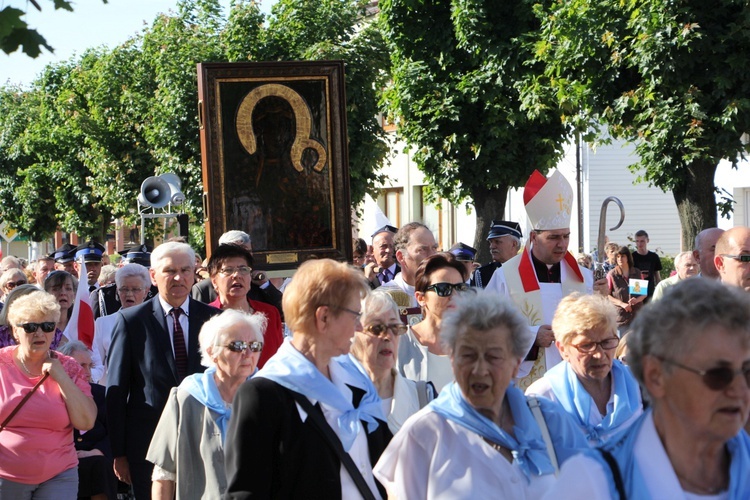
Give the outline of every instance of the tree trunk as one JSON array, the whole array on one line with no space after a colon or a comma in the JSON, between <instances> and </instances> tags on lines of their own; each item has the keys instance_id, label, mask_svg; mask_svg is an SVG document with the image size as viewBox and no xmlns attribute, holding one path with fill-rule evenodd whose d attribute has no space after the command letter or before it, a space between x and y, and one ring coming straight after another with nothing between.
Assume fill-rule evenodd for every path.
<instances>
[{"instance_id":1,"label":"tree trunk","mask_svg":"<svg viewBox=\"0 0 750 500\"><path fill-rule=\"evenodd\" d=\"M686 168L683 181L673 189L673 194L681 223L682 235L681 247L683 251L693 250L695 236L704 229L717 226L717 207L715 197L714 177L718 165L709 161L695 161Z\"/></svg>"},{"instance_id":2,"label":"tree trunk","mask_svg":"<svg viewBox=\"0 0 750 500\"><path fill-rule=\"evenodd\" d=\"M509 185L502 185L498 188L494 189L489 189L477 187L472 190L473 203L476 214L476 227L473 245L478 251L476 261L485 264L491 261L491 257L486 239L489 228L493 219L499 220L503 218Z\"/></svg>"}]
</instances>

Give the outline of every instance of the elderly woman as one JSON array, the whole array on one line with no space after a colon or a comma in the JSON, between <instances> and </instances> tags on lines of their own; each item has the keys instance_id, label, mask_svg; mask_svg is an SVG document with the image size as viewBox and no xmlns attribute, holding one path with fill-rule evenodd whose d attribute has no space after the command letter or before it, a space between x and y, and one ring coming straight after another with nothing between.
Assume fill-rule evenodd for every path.
<instances>
[{"instance_id":1,"label":"elderly woman","mask_svg":"<svg viewBox=\"0 0 750 500\"><path fill-rule=\"evenodd\" d=\"M78 468L78 497L94 500L104 500L117 498L117 481L114 474L113 461L106 422L105 401L105 387L94 383L90 383L91 392L98 411L94 427L85 433L75 429L73 435L74 444L79 461ZM75 340L67 343L60 349L60 353L75 359L83 369L85 375L90 382L92 370L94 365L90 351L83 342Z\"/></svg>"},{"instance_id":2,"label":"elderly woman","mask_svg":"<svg viewBox=\"0 0 750 500\"><path fill-rule=\"evenodd\" d=\"M276 308L266 303L249 299L247 295L250 289L252 273L253 258L250 252L244 246L235 244L221 244L214 250L208 263L208 270L212 284L218 295L218 299L208 304L219 309L235 309L250 313L259 312L267 317L267 328L264 336L265 340L264 349L261 354L258 366L263 367L266 361L275 354L283 341L283 334L280 314Z\"/></svg>"},{"instance_id":3,"label":"elderly woman","mask_svg":"<svg viewBox=\"0 0 750 500\"><path fill-rule=\"evenodd\" d=\"M392 441L375 467L374 474L385 486L390 497L407 499L444 498L487 498L490 493L493 498L537 498L554 483L555 466L586 447L587 443L571 418L554 403L541 399L529 402L511 382L518 372L520 364L534 340L525 320L510 302L489 291L481 291L457 297L452 308L444 314L441 337L449 353L456 381L443 389L439 397L409 419ZM548 432L540 428L541 421Z\"/></svg>"},{"instance_id":4,"label":"elderly woman","mask_svg":"<svg viewBox=\"0 0 750 500\"><path fill-rule=\"evenodd\" d=\"M148 269L139 264L129 263L118 269L115 274L116 291L122 310L143 303L151 286L151 281ZM107 380L107 356L112 338L112 332L118 316L116 313L96 318L95 323L95 332L92 344L94 367L92 371L92 379L99 384L106 386Z\"/></svg>"},{"instance_id":5,"label":"elderly woman","mask_svg":"<svg viewBox=\"0 0 750 500\"><path fill-rule=\"evenodd\" d=\"M632 374L614 355L620 339L617 335L617 317L615 309L604 296L596 295L583 295L575 293L564 298L557 307L552 323L552 328L555 333L556 345L564 361L550 370L526 390L526 395L539 395L558 402L566 412L572 415L592 445L603 444L612 434L628 427L642 414L643 408L639 386Z\"/></svg>"},{"instance_id":6,"label":"elderly woman","mask_svg":"<svg viewBox=\"0 0 750 500\"><path fill-rule=\"evenodd\" d=\"M638 316L629 335L628 362L636 378L648 393L652 405L627 431L613 437L601 448L614 459L611 467L601 453L595 450L573 458L563 467L559 481L549 498L560 499L675 498L750 499L750 437L742 430L750 412L750 295L738 288L726 286L708 279L693 279L676 284L661 301L648 305ZM621 489L616 486L615 478L620 479Z\"/></svg>"},{"instance_id":7,"label":"elderly woman","mask_svg":"<svg viewBox=\"0 0 750 500\"><path fill-rule=\"evenodd\" d=\"M234 401L234 412L227 435L226 460L228 483L227 498L308 498L345 499L358 497L379 498L384 494L377 486L371 471L372 467L391 437L377 392L369 378L362 373L348 355L355 330L360 329L361 301L369 289L361 272L350 266L327 259L305 261L284 293L283 306L286 321L293 333L292 339L283 343L277 353L255 377L240 388Z\"/></svg>"},{"instance_id":8,"label":"elderly woman","mask_svg":"<svg viewBox=\"0 0 750 500\"><path fill-rule=\"evenodd\" d=\"M415 296L423 312L423 320L412 326L402 340L398 356L398 367L401 374L407 378L414 380L429 381L439 390L454 379L451 363L440 337L443 314L450 306L456 295L454 292L463 292L469 289L466 283L467 275L466 267L451 254L443 252L432 255L421 262L416 272L415 283Z\"/></svg>"},{"instance_id":9,"label":"elderly woman","mask_svg":"<svg viewBox=\"0 0 750 500\"><path fill-rule=\"evenodd\" d=\"M2 300L5 301L9 293L16 287L22 285L27 284L28 280L26 275L22 269L15 268L13 269L9 269L0 275L0 289L2 292Z\"/></svg>"},{"instance_id":10,"label":"elderly woman","mask_svg":"<svg viewBox=\"0 0 750 500\"><path fill-rule=\"evenodd\" d=\"M645 293L642 295L631 297L629 290L629 279L642 279L641 271L634 267L632 255L627 246L621 246L615 256L616 266L608 272L607 277L609 289L609 299L617 308L617 322L620 333L626 333L637 312L642 306L647 297Z\"/></svg>"},{"instance_id":11,"label":"elderly woman","mask_svg":"<svg viewBox=\"0 0 750 500\"><path fill-rule=\"evenodd\" d=\"M146 458L154 464L152 495L153 499L218 498L226 492L227 482L224 461L224 441L232 410L232 402L238 389L255 371L264 344L263 335L267 321L265 315L229 310L203 324L199 337L203 365L209 367L205 372L189 376L177 387L172 390L153 437Z\"/></svg>"},{"instance_id":12,"label":"elderly woman","mask_svg":"<svg viewBox=\"0 0 750 500\"><path fill-rule=\"evenodd\" d=\"M30 284L18 286L8 294L3 308L0 312L0 348L9 346L16 345L12 326L9 322L8 313L13 302L19 298L39 290L37 286ZM56 329L53 338L50 348L56 350L61 343L63 337L61 331Z\"/></svg>"},{"instance_id":13,"label":"elderly woman","mask_svg":"<svg viewBox=\"0 0 750 500\"><path fill-rule=\"evenodd\" d=\"M399 430L408 417L415 413L435 397L433 385L424 381L416 382L405 378L399 374L395 367L399 343L399 337L407 331L407 326L401 322L397 305L387 292L373 291L362 302L361 329L357 330L352 347L352 354L362 366L365 373L373 382L383 402L383 410L386 415L389 428L394 434Z\"/></svg>"},{"instance_id":14,"label":"elderly woman","mask_svg":"<svg viewBox=\"0 0 750 500\"><path fill-rule=\"evenodd\" d=\"M54 296L57 300L60 307L61 314L56 326L62 333L63 338L60 345L65 343L72 337L67 333L67 328L74 303L78 281L75 277L66 271L57 270L52 272L45 278L44 285L44 290Z\"/></svg>"},{"instance_id":15,"label":"elderly woman","mask_svg":"<svg viewBox=\"0 0 750 500\"><path fill-rule=\"evenodd\" d=\"M77 469L78 461L72 435L73 428L88 430L93 427L97 412L88 381L82 369L74 359L49 351L60 312L59 304L53 296L40 290L15 300L8 314L17 345L0 349L0 421L2 446L0 446L0 498L50 498L77 499L78 480Z\"/></svg>"}]
</instances>

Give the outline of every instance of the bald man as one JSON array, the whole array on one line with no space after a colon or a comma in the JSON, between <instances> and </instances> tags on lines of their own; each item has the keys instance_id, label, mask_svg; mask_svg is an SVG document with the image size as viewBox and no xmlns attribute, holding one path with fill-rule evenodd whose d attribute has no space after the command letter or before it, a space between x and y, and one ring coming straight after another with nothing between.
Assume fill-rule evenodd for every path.
<instances>
[{"instance_id":1,"label":"bald man","mask_svg":"<svg viewBox=\"0 0 750 500\"><path fill-rule=\"evenodd\" d=\"M742 226L738 226L724 232L718 240L716 244L714 262L719 274L720 280L726 284L741 287L746 291L750 292L750 228Z\"/></svg>"},{"instance_id":2,"label":"bald man","mask_svg":"<svg viewBox=\"0 0 750 500\"><path fill-rule=\"evenodd\" d=\"M718 240L725 231L719 228L714 227L705 229L698 234L695 238L693 254L700 267L700 276L718 280L719 274L714 262L715 250L716 244Z\"/></svg>"}]
</instances>

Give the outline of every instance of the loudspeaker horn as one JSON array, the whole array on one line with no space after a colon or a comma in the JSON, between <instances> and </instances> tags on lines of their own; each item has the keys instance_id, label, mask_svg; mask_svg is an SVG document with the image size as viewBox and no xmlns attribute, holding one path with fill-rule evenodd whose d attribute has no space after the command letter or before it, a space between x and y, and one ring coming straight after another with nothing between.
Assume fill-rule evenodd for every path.
<instances>
[{"instance_id":1,"label":"loudspeaker horn","mask_svg":"<svg viewBox=\"0 0 750 500\"><path fill-rule=\"evenodd\" d=\"M138 197L138 200L141 205L148 207L161 208L165 206L170 202L171 194L171 189L169 184L162 178L155 176L150 176L142 183Z\"/></svg>"},{"instance_id":2,"label":"loudspeaker horn","mask_svg":"<svg viewBox=\"0 0 750 500\"><path fill-rule=\"evenodd\" d=\"M185 196L181 190L181 181L177 175L172 173L166 173L158 176L167 183L169 187L170 193L170 203L174 205L181 205L185 200Z\"/></svg>"}]
</instances>

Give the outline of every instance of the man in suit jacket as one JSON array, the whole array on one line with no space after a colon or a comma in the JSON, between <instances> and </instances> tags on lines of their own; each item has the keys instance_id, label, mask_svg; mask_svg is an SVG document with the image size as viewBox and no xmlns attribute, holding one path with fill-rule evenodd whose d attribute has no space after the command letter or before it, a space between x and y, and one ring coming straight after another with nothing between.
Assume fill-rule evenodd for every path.
<instances>
[{"instance_id":1,"label":"man in suit jacket","mask_svg":"<svg viewBox=\"0 0 750 500\"><path fill-rule=\"evenodd\" d=\"M185 376L205 370L200 361L198 335L203 323L220 311L190 298L190 291L194 282L195 254L188 244L169 242L157 247L152 254L151 280L158 288L160 294L143 304L119 311L113 332L109 355L108 384L106 398L107 414L116 475L120 480L132 484L137 499L150 498L152 466L145 458L148 447L171 388L177 386Z\"/></svg>"}]
</instances>

